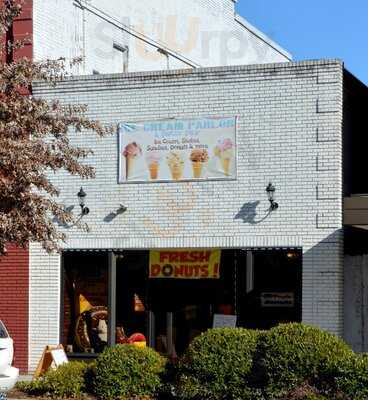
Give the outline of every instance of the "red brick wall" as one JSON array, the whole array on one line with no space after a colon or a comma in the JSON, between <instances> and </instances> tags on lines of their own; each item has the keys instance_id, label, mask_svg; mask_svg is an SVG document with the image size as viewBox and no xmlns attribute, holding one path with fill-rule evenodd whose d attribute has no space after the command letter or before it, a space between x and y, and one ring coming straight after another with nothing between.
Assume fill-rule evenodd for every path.
<instances>
[{"instance_id":1,"label":"red brick wall","mask_svg":"<svg viewBox=\"0 0 368 400\"><path fill-rule=\"evenodd\" d=\"M29 310L29 254L28 249L21 249L14 246L10 245L6 256L0 258L0 319L4 321L14 341L15 352L14 359L14 365L19 368L22 372L27 372L28 368L28 332ZM25 0L22 13L14 22L12 28L8 33L6 38L0 38L0 41L7 40L21 40L25 38L31 39L22 49L16 51L13 57L15 59L23 57L33 58L33 48L32 44L33 24L32 16L33 6L33 0Z\"/></svg>"},{"instance_id":2,"label":"red brick wall","mask_svg":"<svg viewBox=\"0 0 368 400\"><path fill-rule=\"evenodd\" d=\"M33 45L32 41L33 37L33 0L25 0L23 6L21 15L17 18L15 20L12 27L8 31L4 37L0 37L0 43L9 42L20 40L27 39L26 44L22 48L15 51L15 54L11 54L7 57L3 54L2 62L3 60L4 62L6 57L8 62L12 61L12 59L16 59L24 57L33 58ZM0 0L1 7L3 5L5 0ZM17 4L20 0L14 0Z\"/></svg>"},{"instance_id":3,"label":"red brick wall","mask_svg":"<svg viewBox=\"0 0 368 400\"><path fill-rule=\"evenodd\" d=\"M14 59L25 57L32 59L33 57L32 34L33 36L33 0L25 0L23 5L22 14L14 21L13 26L13 36L14 40L20 40L27 39L27 44L22 48L16 51Z\"/></svg>"},{"instance_id":4,"label":"red brick wall","mask_svg":"<svg viewBox=\"0 0 368 400\"><path fill-rule=\"evenodd\" d=\"M0 319L5 323L14 342L15 351L14 360L14 365L22 371L26 372L28 368L28 331L29 301L29 256L28 249L21 249L9 244L7 248L7 255L0 258Z\"/></svg>"}]
</instances>

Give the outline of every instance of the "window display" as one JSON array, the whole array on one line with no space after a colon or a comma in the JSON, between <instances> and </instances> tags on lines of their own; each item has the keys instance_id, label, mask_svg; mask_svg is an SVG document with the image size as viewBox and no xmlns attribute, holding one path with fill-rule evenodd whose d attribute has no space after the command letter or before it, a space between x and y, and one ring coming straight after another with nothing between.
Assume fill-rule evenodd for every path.
<instances>
[{"instance_id":1,"label":"window display","mask_svg":"<svg viewBox=\"0 0 368 400\"><path fill-rule=\"evenodd\" d=\"M108 298L108 281L107 254L102 252L66 252L64 256L64 330L63 345L68 352L81 353L98 353L102 351L107 344Z\"/></svg>"},{"instance_id":2,"label":"window display","mask_svg":"<svg viewBox=\"0 0 368 400\"><path fill-rule=\"evenodd\" d=\"M67 351L79 354L99 353L111 342L123 344L129 343L142 347L150 345L163 354L173 359L182 354L193 339L208 329L221 324L259 329L266 329L285 321L301 321L302 250L271 249L267 250L215 249L167 249L163 250L133 250L116 252L109 259L108 252L70 252L64 254L64 334L63 343ZM114 333L110 332L108 303L111 308L111 322ZM115 268L113 278L109 278L109 268Z\"/></svg>"}]
</instances>

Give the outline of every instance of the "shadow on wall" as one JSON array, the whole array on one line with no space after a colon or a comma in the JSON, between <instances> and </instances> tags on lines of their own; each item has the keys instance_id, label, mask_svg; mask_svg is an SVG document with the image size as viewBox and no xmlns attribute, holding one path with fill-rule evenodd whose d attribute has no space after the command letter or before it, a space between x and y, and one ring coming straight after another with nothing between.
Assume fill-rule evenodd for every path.
<instances>
[{"instance_id":1,"label":"shadow on wall","mask_svg":"<svg viewBox=\"0 0 368 400\"><path fill-rule=\"evenodd\" d=\"M258 219L255 218L258 216L257 210L258 206L260 203L260 201L254 201L252 202L248 202L243 204L243 205L235 216L234 219L241 219L244 223L248 223L253 225L258 224L262 222L270 215L271 211L270 209L266 209L266 214L262 217Z\"/></svg>"},{"instance_id":2,"label":"shadow on wall","mask_svg":"<svg viewBox=\"0 0 368 400\"><path fill-rule=\"evenodd\" d=\"M119 214L115 212L112 212L110 213L104 217L103 221L108 223L114 220Z\"/></svg>"}]
</instances>

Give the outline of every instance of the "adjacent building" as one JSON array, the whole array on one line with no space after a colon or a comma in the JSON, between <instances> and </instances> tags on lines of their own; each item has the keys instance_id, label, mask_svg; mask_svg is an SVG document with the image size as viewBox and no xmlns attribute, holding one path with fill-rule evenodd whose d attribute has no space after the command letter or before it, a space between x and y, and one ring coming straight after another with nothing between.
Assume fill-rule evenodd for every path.
<instances>
[{"instance_id":1,"label":"adjacent building","mask_svg":"<svg viewBox=\"0 0 368 400\"><path fill-rule=\"evenodd\" d=\"M290 61L291 55L236 13L234 0L189 0L184 2L180 0L146 0L142 1L128 0L122 2L118 0L103 1L91 0L33 0L34 19L33 30L35 59L39 59L64 57L69 60L75 57L83 56L83 62L73 71L79 74L116 73L142 71L205 67L226 65L249 64Z\"/></svg>"}]
</instances>

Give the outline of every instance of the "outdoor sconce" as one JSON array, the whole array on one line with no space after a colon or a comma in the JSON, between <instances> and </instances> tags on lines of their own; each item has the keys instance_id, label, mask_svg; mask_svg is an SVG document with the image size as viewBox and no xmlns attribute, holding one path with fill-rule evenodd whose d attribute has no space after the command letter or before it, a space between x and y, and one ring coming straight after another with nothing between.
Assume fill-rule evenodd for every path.
<instances>
[{"instance_id":1,"label":"outdoor sconce","mask_svg":"<svg viewBox=\"0 0 368 400\"><path fill-rule=\"evenodd\" d=\"M118 215L122 214L127 211L127 207L121 204L120 205L118 209L117 208L116 214Z\"/></svg>"},{"instance_id":2,"label":"outdoor sconce","mask_svg":"<svg viewBox=\"0 0 368 400\"><path fill-rule=\"evenodd\" d=\"M273 211L277 210L279 206L277 202L275 202L274 198L275 190L276 190L272 183L270 182L266 188L266 190L269 202L270 202L270 206L269 211Z\"/></svg>"},{"instance_id":3,"label":"outdoor sconce","mask_svg":"<svg viewBox=\"0 0 368 400\"><path fill-rule=\"evenodd\" d=\"M82 186L77 194L79 200L79 204L81 208L81 215L83 216L89 214L89 208L85 206L85 199L87 195L84 191Z\"/></svg>"}]
</instances>

